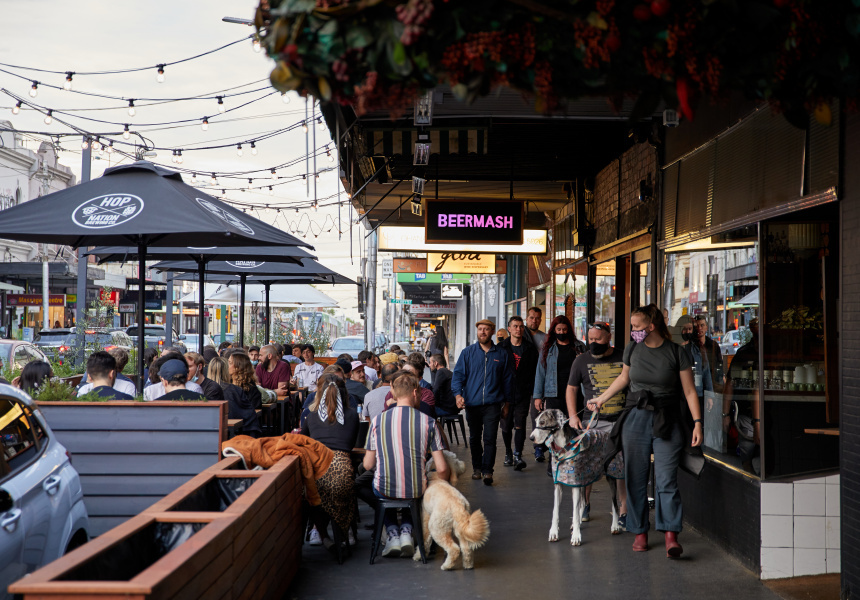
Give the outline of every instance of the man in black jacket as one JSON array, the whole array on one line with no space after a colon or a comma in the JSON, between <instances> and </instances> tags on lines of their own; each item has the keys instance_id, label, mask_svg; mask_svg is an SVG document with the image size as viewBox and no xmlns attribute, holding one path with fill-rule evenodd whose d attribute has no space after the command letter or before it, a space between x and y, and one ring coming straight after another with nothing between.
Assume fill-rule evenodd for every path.
<instances>
[{"instance_id":1,"label":"man in black jacket","mask_svg":"<svg viewBox=\"0 0 860 600\"><path fill-rule=\"evenodd\" d=\"M456 400L451 389L452 372L445 366L444 357L440 354L433 354L428 360L428 365L433 375L433 379L432 390L434 394L435 402L435 407L437 416L454 415L461 411L456 405Z\"/></svg>"},{"instance_id":2,"label":"man in black jacket","mask_svg":"<svg viewBox=\"0 0 860 600\"><path fill-rule=\"evenodd\" d=\"M522 456L525 439L525 427L531 404L531 399L539 357L537 348L525 335L525 327L522 317L514 315L508 321L509 337L500 342L499 347L511 353L516 370L516 381L514 402L507 407L501 422L502 436L506 449L504 466L513 466L518 472L527 466ZM512 451L512 440L514 447Z\"/></svg>"}]
</instances>

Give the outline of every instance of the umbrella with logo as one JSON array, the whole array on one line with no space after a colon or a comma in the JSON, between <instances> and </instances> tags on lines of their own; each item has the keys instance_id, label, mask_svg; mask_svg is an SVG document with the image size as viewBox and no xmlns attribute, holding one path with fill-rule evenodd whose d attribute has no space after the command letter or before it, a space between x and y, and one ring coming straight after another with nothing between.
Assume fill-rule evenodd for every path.
<instances>
[{"instance_id":1,"label":"umbrella with logo","mask_svg":"<svg viewBox=\"0 0 860 600\"><path fill-rule=\"evenodd\" d=\"M183 261L193 265L193 271L197 273L195 280L203 281L207 265L212 261L236 260L241 263L251 262L263 255L272 263L283 262L301 266L303 259L311 260L313 256L298 246L272 246L264 248L257 246L217 247L176 247L167 246L147 249L148 258L175 261ZM127 246L94 247L86 254L98 257L100 264L111 262L125 262L138 260L137 247ZM204 332L204 311L202 297L203 289L198 290L200 297L198 319L198 342L202 348ZM168 337L173 333L168 331Z\"/></svg>"},{"instance_id":2,"label":"umbrella with logo","mask_svg":"<svg viewBox=\"0 0 860 600\"><path fill-rule=\"evenodd\" d=\"M262 283L265 289L265 312L266 316L265 339L269 339L270 308L269 304L270 288L274 284L320 283L357 285L355 282L325 267L315 260L307 258L302 260L300 265L265 261L211 261L207 264L206 273L209 281L240 283L240 315L244 315L245 305L245 282ZM174 280L197 280L202 282L202 277L189 275L198 271L193 263L186 261L162 261L152 267L157 270L185 274L174 276ZM244 339L244 319L240 319L240 339Z\"/></svg>"},{"instance_id":3,"label":"umbrella with logo","mask_svg":"<svg viewBox=\"0 0 860 600\"><path fill-rule=\"evenodd\" d=\"M144 273L148 248L155 246L209 247L234 246L312 246L184 183L180 174L145 161L108 168L102 177L55 192L2 211L0 215L0 238L67 245L74 247L106 245L134 245L137 249L139 272ZM143 372L144 335L138 335L138 369ZM137 320L142 330L145 319L144 302L138 301ZM139 300L145 297L145 285L140 285Z\"/></svg>"}]
</instances>

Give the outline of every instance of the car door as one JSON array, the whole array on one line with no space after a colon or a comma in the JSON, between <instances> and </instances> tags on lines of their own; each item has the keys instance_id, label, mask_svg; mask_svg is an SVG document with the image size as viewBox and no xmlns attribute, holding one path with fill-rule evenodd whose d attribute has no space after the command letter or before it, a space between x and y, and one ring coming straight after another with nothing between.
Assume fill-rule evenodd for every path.
<instances>
[{"instance_id":1,"label":"car door","mask_svg":"<svg viewBox=\"0 0 860 600\"><path fill-rule=\"evenodd\" d=\"M58 466L50 460L44 460L44 450L47 439L38 423L29 416L29 409L14 398L0 398L0 422L6 460L10 472L0 485L13 496L20 514L9 517L17 516L16 525L22 529L24 535L21 556L23 573L29 573L42 565L45 551L51 535L51 525L56 507L52 500L59 490L61 480ZM5 528L1 533L8 533Z\"/></svg>"}]
</instances>

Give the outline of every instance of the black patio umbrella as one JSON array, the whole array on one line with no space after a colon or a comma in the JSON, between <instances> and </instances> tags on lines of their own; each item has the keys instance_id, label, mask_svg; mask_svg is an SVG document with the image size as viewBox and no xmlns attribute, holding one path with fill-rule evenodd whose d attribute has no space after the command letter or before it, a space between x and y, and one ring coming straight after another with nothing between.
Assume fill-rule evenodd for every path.
<instances>
[{"instance_id":1,"label":"black patio umbrella","mask_svg":"<svg viewBox=\"0 0 860 600\"><path fill-rule=\"evenodd\" d=\"M218 247L210 246L208 247L164 247L154 248L147 251L148 257L174 261L193 261L194 269L201 281L207 264L216 260L234 260L241 264L251 259L258 259L263 254L269 262L280 262L301 265L303 259L311 260L313 256L298 246L274 246L263 248L256 246ZM86 254L96 256L99 260L99 264L110 262L126 262L137 259L137 248L132 246L110 246L93 248ZM203 292L201 287L198 320L198 342L202 348L204 332L204 323Z\"/></svg>"},{"instance_id":2,"label":"black patio umbrella","mask_svg":"<svg viewBox=\"0 0 860 600\"><path fill-rule=\"evenodd\" d=\"M313 259L302 259L301 265L263 261L211 261L206 267L206 276L210 282L215 281L222 283L240 283L240 315L244 315L245 303L245 282L262 283L265 289L265 310L266 316L265 339L269 340L270 328L270 305L269 301L270 289L273 284L297 284L301 283L316 284L322 283L335 284L355 284L357 283L325 267ZM203 279L192 276L196 271L194 263L186 261L162 261L152 267L157 270L185 275L175 275L173 280L191 280L196 278L203 287ZM240 317L240 339L244 338L244 319Z\"/></svg>"},{"instance_id":3,"label":"black patio umbrella","mask_svg":"<svg viewBox=\"0 0 860 600\"><path fill-rule=\"evenodd\" d=\"M145 161L139 161L132 164L108 168L103 176L67 189L49 194L3 211L0 220L0 238L67 245L74 247L106 245L133 245L137 247L139 270L143 275L148 248L155 246L211 247L230 246L311 246L301 240L244 213L184 183L180 174ZM144 302L139 300L137 318L141 329L138 338L138 369L143 373L144 327ZM145 285L141 285L140 300L144 299Z\"/></svg>"}]
</instances>

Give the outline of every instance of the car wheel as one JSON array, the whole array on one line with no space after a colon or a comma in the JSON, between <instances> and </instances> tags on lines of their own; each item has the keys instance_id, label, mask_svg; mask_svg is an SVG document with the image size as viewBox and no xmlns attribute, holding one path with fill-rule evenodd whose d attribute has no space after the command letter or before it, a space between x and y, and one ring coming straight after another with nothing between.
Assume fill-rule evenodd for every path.
<instances>
[{"instance_id":1,"label":"car wheel","mask_svg":"<svg viewBox=\"0 0 860 600\"><path fill-rule=\"evenodd\" d=\"M88 542L88 536L85 530L79 528L72 537L67 546L65 550L64 554L67 554L72 551Z\"/></svg>"}]
</instances>

